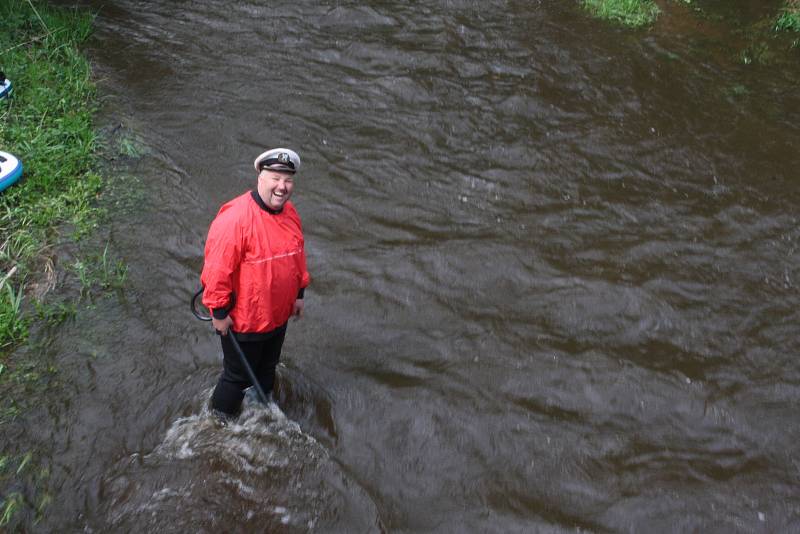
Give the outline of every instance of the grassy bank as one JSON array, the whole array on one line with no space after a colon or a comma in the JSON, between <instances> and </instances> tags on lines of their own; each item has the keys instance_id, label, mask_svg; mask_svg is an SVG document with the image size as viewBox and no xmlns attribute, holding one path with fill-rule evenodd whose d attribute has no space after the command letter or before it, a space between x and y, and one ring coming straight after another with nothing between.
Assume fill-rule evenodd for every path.
<instances>
[{"instance_id":1,"label":"grassy bank","mask_svg":"<svg viewBox=\"0 0 800 534\"><path fill-rule=\"evenodd\" d=\"M52 9L40 3L23 0L7 0L0 4L0 67L14 85L14 97L0 102L0 148L21 158L25 171L22 180L0 194L0 354L24 340L27 333L27 320L20 312L26 285L31 282L41 282L46 273L48 250L57 236L58 230L68 225L78 233L85 232L96 222L96 214L91 205L100 187L100 179L93 171L97 141L92 122L95 91L91 81L89 64L76 47L89 36L93 18L84 12Z\"/></svg>"},{"instance_id":2,"label":"grassy bank","mask_svg":"<svg viewBox=\"0 0 800 534\"><path fill-rule=\"evenodd\" d=\"M582 0L582 5L589 13L598 18L615 22L628 26L635 27L652 24L658 17L661 10L654 0ZM786 31L800 33L800 0L786 0L774 22L773 28L777 33ZM681 3L689 5L696 5L692 0L669 0L673 3Z\"/></svg>"},{"instance_id":3,"label":"grassy bank","mask_svg":"<svg viewBox=\"0 0 800 534\"><path fill-rule=\"evenodd\" d=\"M770 64L786 50L795 51L800 48L800 0L785 0L766 18L760 17L744 24L731 19L731 30L734 40L749 40L740 50L738 60L745 64ZM581 0L582 7L592 16L618 24L634 28L654 25L662 11L690 9L695 16L717 25L731 17L730 6L707 0Z\"/></svg>"},{"instance_id":4,"label":"grassy bank","mask_svg":"<svg viewBox=\"0 0 800 534\"><path fill-rule=\"evenodd\" d=\"M783 31L789 31L797 33L800 33L800 0L788 0L786 4L777 19L775 25L775 30L780 32Z\"/></svg>"},{"instance_id":5,"label":"grassy bank","mask_svg":"<svg viewBox=\"0 0 800 534\"><path fill-rule=\"evenodd\" d=\"M583 5L585 9L595 16L602 19L609 20L620 23L627 26L636 27L648 25L654 22L660 13L660 10L653 0L583 0Z\"/></svg>"},{"instance_id":6,"label":"grassy bank","mask_svg":"<svg viewBox=\"0 0 800 534\"><path fill-rule=\"evenodd\" d=\"M63 305L48 305L44 296L55 284L52 247L64 238L84 235L97 224L99 212L93 205L101 185L100 177L93 171L97 163L98 140L92 121L96 105L89 64L76 47L90 35L93 17L82 11L52 8L39 1L3 0L0 4L0 68L13 83L14 97L0 101L0 150L15 154L24 164L24 174L21 181L0 193L0 392L0 427L17 416L26 402L35 402L36 384L52 369L34 360L38 350L14 351L27 337L31 320L51 321L63 314ZM19 449L19 444L5 443L0 451L0 532L33 521L48 503L48 497L39 490L47 474L37 464L35 453Z\"/></svg>"}]
</instances>

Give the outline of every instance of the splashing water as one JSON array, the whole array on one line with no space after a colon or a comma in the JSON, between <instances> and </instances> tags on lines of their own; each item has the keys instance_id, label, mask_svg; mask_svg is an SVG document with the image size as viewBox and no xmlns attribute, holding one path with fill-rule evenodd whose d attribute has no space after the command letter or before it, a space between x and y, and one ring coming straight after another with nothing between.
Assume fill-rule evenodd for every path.
<instances>
[{"instance_id":1,"label":"splashing water","mask_svg":"<svg viewBox=\"0 0 800 534\"><path fill-rule=\"evenodd\" d=\"M240 415L235 421L223 422L211 413L204 401L200 413L177 419L167 431L162 442L148 455L134 454L122 460L104 481L101 491L107 501L106 524L118 530L157 528L166 524L172 529L195 529L200 525L212 532L231 528L290 531L325 530L342 518L340 514L359 500L368 507L372 507L368 498L353 499L353 495L343 496L342 491L360 493L357 488L330 458L324 447L313 437L303 432L298 424L288 418L274 402L264 407L247 395ZM377 517L375 510L351 510L348 521Z\"/></svg>"}]
</instances>

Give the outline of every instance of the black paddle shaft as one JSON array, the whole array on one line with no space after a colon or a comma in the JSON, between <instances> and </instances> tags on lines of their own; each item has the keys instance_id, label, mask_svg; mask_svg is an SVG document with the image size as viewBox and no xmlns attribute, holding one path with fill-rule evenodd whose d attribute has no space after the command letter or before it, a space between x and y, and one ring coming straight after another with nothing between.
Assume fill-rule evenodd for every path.
<instances>
[{"instance_id":1,"label":"black paddle shaft","mask_svg":"<svg viewBox=\"0 0 800 534\"><path fill-rule=\"evenodd\" d=\"M255 374L237 340L233 331L229 329L227 336L228 336L234 348L239 356L244 367L260 399L263 404L268 404L268 400ZM212 321L211 316L205 316L200 314L197 305L197 299L203 294L204 288L201 288L193 297L191 301L191 310L194 316L200 320L205 321Z\"/></svg>"}]
</instances>

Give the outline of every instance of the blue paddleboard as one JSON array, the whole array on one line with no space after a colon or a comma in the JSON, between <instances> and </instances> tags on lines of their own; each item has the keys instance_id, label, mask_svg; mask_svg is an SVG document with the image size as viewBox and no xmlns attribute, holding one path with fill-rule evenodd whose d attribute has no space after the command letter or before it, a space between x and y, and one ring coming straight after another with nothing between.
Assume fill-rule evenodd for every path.
<instances>
[{"instance_id":1,"label":"blue paddleboard","mask_svg":"<svg viewBox=\"0 0 800 534\"><path fill-rule=\"evenodd\" d=\"M11 185L18 181L22 174L23 170L22 163L14 156L6 152L0 151L0 192L4 190Z\"/></svg>"}]
</instances>

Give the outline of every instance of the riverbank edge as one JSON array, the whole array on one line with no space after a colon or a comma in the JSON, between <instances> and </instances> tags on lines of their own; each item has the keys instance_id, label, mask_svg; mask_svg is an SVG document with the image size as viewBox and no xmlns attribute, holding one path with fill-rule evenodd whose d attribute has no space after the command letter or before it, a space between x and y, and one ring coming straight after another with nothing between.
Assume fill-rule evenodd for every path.
<instances>
[{"instance_id":1,"label":"riverbank edge","mask_svg":"<svg viewBox=\"0 0 800 534\"><path fill-rule=\"evenodd\" d=\"M51 363L42 361L39 349L25 350L32 326L55 325L75 315L75 299L58 301L53 294L59 269L80 288L80 298L93 287L118 288L124 283L126 268L118 261L112 260L108 250L94 251L95 243L80 251L80 243L93 234L105 217L105 210L97 204L104 182L98 171L102 140L93 120L99 106L89 61L79 48L92 34L94 16L84 9L52 7L42 0L9 0L0 7L0 68L14 85L13 97L0 100L0 149L19 157L24 167L23 178L0 194L0 372L0 430L44 395L41 384L57 372ZM51 499L42 489L48 476L47 469L39 465L33 452L6 441L0 450L0 530L34 523L40 518ZM55 267L64 242L79 250L72 262Z\"/></svg>"},{"instance_id":2,"label":"riverbank edge","mask_svg":"<svg viewBox=\"0 0 800 534\"><path fill-rule=\"evenodd\" d=\"M661 11L657 4L652 0L582 0L582 7L593 16L597 18L621 24L621 25L635 28L650 25L657 19Z\"/></svg>"},{"instance_id":3,"label":"riverbank edge","mask_svg":"<svg viewBox=\"0 0 800 534\"><path fill-rule=\"evenodd\" d=\"M645 27L651 25L657 20L663 9L653 0L581 0L582 7L591 15L597 18L633 28ZM785 0L778 12L767 25L774 33L791 32L800 34L800 0ZM664 0L661 4L678 3L693 5L692 0ZM794 40L792 47L800 46L800 40Z\"/></svg>"}]
</instances>

